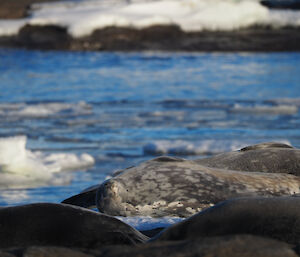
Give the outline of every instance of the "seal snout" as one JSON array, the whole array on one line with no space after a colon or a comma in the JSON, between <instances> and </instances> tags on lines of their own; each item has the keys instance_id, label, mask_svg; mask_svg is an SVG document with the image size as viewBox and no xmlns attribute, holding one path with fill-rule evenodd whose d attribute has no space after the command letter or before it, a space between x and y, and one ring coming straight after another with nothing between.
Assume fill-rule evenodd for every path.
<instances>
[{"instance_id":1,"label":"seal snout","mask_svg":"<svg viewBox=\"0 0 300 257\"><path fill-rule=\"evenodd\" d=\"M100 186L97 191L96 196L96 203L97 207L100 212L112 215L118 215L120 214L120 210L122 199L120 192L122 188L122 186L119 182L112 179L105 181L100 185Z\"/></svg>"}]
</instances>

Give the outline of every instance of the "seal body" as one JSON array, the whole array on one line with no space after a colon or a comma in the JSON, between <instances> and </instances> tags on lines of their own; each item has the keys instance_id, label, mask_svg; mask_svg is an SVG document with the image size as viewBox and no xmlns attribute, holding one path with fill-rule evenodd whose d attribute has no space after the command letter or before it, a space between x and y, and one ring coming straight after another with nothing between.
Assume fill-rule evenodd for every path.
<instances>
[{"instance_id":1,"label":"seal body","mask_svg":"<svg viewBox=\"0 0 300 257\"><path fill-rule=\"evenodd\" d=\"M300 238L300 197L273 197L269 198L263 197L252 197L250 198L243 198L230 200L222 202L168 228L163 231L151 240L155 241L167 240L165 241L183 240L208 237L245 234L259 236L276 239L287 243L295 245L299 244Z\"/></svg>"},{"instance_id":2,"label":"seal body","mask_svg":"<svg viewBox=\"0 0 300 257\"><path fill-rule=\"evenodd\" d=\"M118 172L116 176L100 185L89 188L82 192L63 201L65 203L86 207L90 207L96 204L100 212L116 215L129 216L140 215L163 216L167 215L188 217L205 208L227 199L243 196L274 196L299 194L299 184L300 166L300 150L285 144L271 142L248 146L240 150L221 154L207 158L190 161L174 157L163 156L143 163L136 167L131 167Z\"/></svg>"},{"instance_id":3,"label":"seal body","mask_svg":"<svg viewBox=\"0 0 300 257\"><path fill-rule=\"evenodd\" d=\"M174 216L187 217L196 213L221 201L235 197L250 196L274 196L299 194L300 178L287 174L283 174L252 172L244 172L212 168L201 165L196 162L177 158L160 157L155 159L145 162L136 167L128 169L119 175L104 182L98 189L96 195L96 204L100 212L106 213L111 215L126 216L135 216L135 215L160 217L161 216Z\"/></svg>"},{"instance_id":4,"label":"seal body","mask_svg":"<svg viewBox=\"0 0 300 257\"><path fill-rule=\"evenodd\" d=\"M254 172L282 173L292 174L300 177L300 150L285 144L275 143L262 143L260 144L254 145L246 147L238 151L229 152L220 154L207 158L195 160L198 163L205 166L224 169L229 170L234 170Z\"/></svg>"},{"instance_id":5,"label":"seal body","mask_svg":"<svg viewBox=\"0 0 300 257\"><path fill-rule=\"evenodd\" d=\"M23 247L34 246L58 246L82 248L98 248L104 245L121 244L134 244L145 241L149 239L128 225L115 218L102 214L79 207L61 204L42 203L11 207L5 207L0 209L0 248Z\"/></svg>"}]
</instances>

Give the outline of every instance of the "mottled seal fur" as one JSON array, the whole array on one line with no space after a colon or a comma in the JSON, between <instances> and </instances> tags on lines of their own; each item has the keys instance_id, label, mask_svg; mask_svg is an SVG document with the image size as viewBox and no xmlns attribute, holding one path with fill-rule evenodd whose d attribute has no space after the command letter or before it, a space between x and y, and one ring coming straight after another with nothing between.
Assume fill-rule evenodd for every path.
<instances>
[{"instance_id":1,"label":"mottled seal fur","mask_svg":"<svg viewBox=\"0 0 300 257\"><path fill-rule=\"evenodd\" d=\"M183 240L207 237L228 235L247 234L272 238L291 244L296 245L300 243L300 197L274 197L270 198L262 197L254 197L250 198L245 198L229 200L218 204L166 229L152 239L153 241L160 240Z\"/></svg>"},{"instance_id":2,"label":"mottled seal fur","mask_svg":"<svg viewBox=\"0 0 300 257\"><path fill-rule=\"evenodd\" d=\"M279 143L263 143L244 148L239 151L226 153L204 159L190 161L174 157L161 157L145 162L138 166L125 169L116 176L98 186L94 186L77 195L62 201L66 203L87 207L94 205L94 198L99 211L112 215L130 216L139 215L161 216L170 215L188 217L205 208L227 199L243 196L274 196L298 194L300 178L286 174L270 174L274 173L288 173L296 175L300 174L300 151L288 145Z\"/></svg>"},{"instance_id":3,"label":"mottled seal fur","mask_svg":"<svg viewBox=\"0 0 300 257\"><path fill-rule=\"evenodd\" d=\"M23 247L34 246L58 246L82 248L98 248L104 245L121 244L134 244L147 241L145 240L149 239L128 225L115 218L79 207L61 204L42 203L19 206L0 208L0 248Z\"/></svg>"},{"instance_id":4,"label":"mottled seal fur","mask_svg":"<svg viewBox=\"0 0 300 257\"><path fill-rule=\"evenodd\" d=\"M224 169L229 170L234 170L254 172L285 173L292 174L300 177L300 150L285 144L270 142L272 143L263 143L255 145L245 147L238 151L229 152L220 154L207 158L195 160L198 163L205 166Z\"/></svg>"},{"instance_id":5,"label":"mottled seal fur","mask_svg":"<svg viewBox=\"0 0 300 257\"><path fill-rule=\"evenodd\" d=\"M168 162L165 156L162 162L160 157L143 163L136 167L131 168L122 173L118 176L108 180L101 184L96 193L96 202L98 210L111 215L132 216L137 215L166 216L170 215L186 217L190 216L201 210L224 200L236 197L247 196L274 196L299 194L300 178L292 175L284 174L232 171L206 167L195 162L181 159L176 162L172 161Z\"/></svg>"}]
</instances>

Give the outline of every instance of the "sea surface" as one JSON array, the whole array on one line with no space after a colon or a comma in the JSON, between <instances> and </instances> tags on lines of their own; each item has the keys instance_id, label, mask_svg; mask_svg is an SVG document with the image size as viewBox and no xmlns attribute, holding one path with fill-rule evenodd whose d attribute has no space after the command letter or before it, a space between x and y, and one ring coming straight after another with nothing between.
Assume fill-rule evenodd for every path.
<instances>
[{"instance_id":1,"label":"sea surface","mask_svg":"<svg viewBox=\"0 0 300 257\"><path fill-rule=\"evenodd\" d=\"M174 155L184 158L201 158L226 151L237 150L246 145L268 141L278 141L288 143L300 148L300 53L171 53L151 52L137 53L49 52L0 49L0 206L7 206L38 202L58 202L92 185L100 183L111 176L116 171L139 163L159 155Z\"/></svg>"}]
</instances>

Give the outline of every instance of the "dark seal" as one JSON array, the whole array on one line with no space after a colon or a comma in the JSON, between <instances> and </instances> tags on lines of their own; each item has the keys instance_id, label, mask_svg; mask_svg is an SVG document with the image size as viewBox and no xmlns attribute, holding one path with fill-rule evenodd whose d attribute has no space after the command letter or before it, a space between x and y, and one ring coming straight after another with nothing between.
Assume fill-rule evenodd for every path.
<instances>
[{"instance_id":1,"label":"dark seal","mask_svg":"<svg viewBox=\"0 0 300 257\"><path fill-rule=\"evenodd\" d=\"M238 151L224 153L207 158L195 160L198 163L205 166L224 169L229 170L234 170L254 172L283 173L292 174L300 177L300 150L285 144L271 142L269 143L263 143L255 145L248 146Z\"/></svg>"},{"instance_id":2,"label":"dark seal","mask_svg":"<svg viewBox=\"0 0 300 257\"><path fill-rule=\"evenodd\" d=\"M300 197L274 197L270 198L260 197L247 198L235 199L222 202L164 230L151 240L182 240L206 237L229 235L246 234L266 237L276 239L290 244L297 245L300 240Z\"/></svg>"},{"instance_id":3,"label":"dark seal","mask_svg":"<svg viewBox=\"0 0 300 257\"><path fill-rule=\"evenodd\" d=\"M12 207L5 207L0 209L0 248L24 247L33 246L58 246L82 248L98 248L105 245L122 244L134 244L144 242L149 239L128 225L115 218L92 211L83 208L61 204L41 203Z\"/></svg>"}]
</instances>

